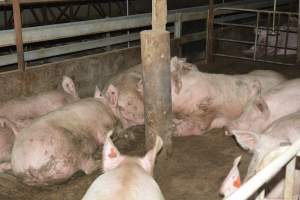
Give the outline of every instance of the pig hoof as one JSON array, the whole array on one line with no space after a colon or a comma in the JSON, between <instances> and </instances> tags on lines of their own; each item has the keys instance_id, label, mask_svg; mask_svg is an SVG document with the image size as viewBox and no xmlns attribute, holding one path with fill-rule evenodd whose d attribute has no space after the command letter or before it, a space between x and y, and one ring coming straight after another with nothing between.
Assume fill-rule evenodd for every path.
<instances>
[{"instance_id":1,"label":"pig hoof","mask_svg":"<svg viewBox=\"0 0 300 200\"><path fill-rule=\"evenodd\" d=\"M100 160L96 160L90 159L86 161L82 164L81 170L86 174L90 174L97 170L101 168L102 161Z\"/></svg>"}]
</instances>

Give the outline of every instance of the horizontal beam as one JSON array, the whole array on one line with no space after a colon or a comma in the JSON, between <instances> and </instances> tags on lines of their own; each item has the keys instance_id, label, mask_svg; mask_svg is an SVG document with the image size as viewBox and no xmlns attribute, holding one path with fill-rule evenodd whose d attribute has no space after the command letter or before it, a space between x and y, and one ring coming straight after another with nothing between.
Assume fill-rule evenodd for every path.
<instances>
[{"instance_id":1,"label":"horizontal beam","mask_svg":"<svg viewBox=\"0 0 300 200\"><path fill-rule=\"evenodd\" d=\"M84 42L78 42L70 44L36 50L28 51L24 53L25 61L30 61L57 56L64 55L77 52L98 48L104 47L109 45L113 45L127 42L131 41L140 40L139 34L129 34L131 35L126 35L108 38L95 40ZM201 40L205 39L206 36L206 32L199 32L185 35L180 38L180 44L184 44ZM6 55L0 56L0 66L4 66L18 63L17 62L17 55L15 54ZM237 14L234 18L232 15L216 19L219 21L225 22L230 21L234 19L237 20L254 16L251 14ZM168 28L171 33L175 31L173 26ZM202 17L206 17L205 13ZM197 16L199 18L199 12Z\"/></svg>"},{"instance_id":2,"label":"horizontal beam","mask_svg":"<svg viewBox=\"0 0 300 200\"><path fill-rule=\"evenodd\" d=\"M120 30L124 30L143 27L151 25L151 13L146 14L132 15L128 16L109 18L85 21L61 24L23 28L23 40L24 44L60 39L80 36L94 34L116 31ZM168 23L173 23L179 18L177 17L180 13L182 22L203 19L207 18L207 6L202 6L198 7L184 9L172 10L168 12ZM263 1L256 1L246 0L241 2L227 3L223 6L230 6L246 8L262 8L273 4L273 0ZM15 45L15 39L14 30L5 30L0 32L0 47L12 46ZM279 0L278 5L289 2L286 0ZM230 11L233 13L236 11Z\"/></svg>"},{"instance_id":3,"label":"horizontal beam","mask_svg":"<svg viewBox=\"0 0 300 200\"><path fill-rule=\"evenodd\" d=\"M47 48L25 52L24 57L25 57L25 61L30 61L45 58L62 55L87 50L104 47L110 45L125 43L125 42L138 40L139 38L139 33L135 33L137 34L124 35L120 36L101 39L91 41L83 42L79 42L66 45L59 46ZM17 54L13 54L2 56L0 56L0 66L10 65L13 64L17 63Z\"/></svg>"}]
</instances>

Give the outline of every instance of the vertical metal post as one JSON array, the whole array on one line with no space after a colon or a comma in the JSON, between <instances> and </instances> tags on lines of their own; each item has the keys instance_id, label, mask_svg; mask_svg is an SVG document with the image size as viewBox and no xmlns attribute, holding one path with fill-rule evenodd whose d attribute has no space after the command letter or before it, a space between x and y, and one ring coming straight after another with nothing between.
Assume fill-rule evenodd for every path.
<instances>
[{"instance_id":1,"label":"vertical metal post","mask_svg":"<svg viewBox=\"0 0 300 200\"><path fill-rule=\"evenodd\" d=\"M289 37L288 37L290 29L290 22L291 16L292 15L288 14L288 19L287 28L286 32L281 32L286 34L285 35L286 37L285 38L285 42L284 55L286 56L287 55L288 41Z\"/></svg>"},{"instance_id":2,"label":"vertical metal post","mask_svg":"<svg viewBox=\"0 0 300 200\"><path fill-rule=\"evenodd\" d=\"M25 71L24 54L23 44L22 35L22 25L21 18L20 5L19 0L14 0L12 1L13 5L13 9L14 25L16 37L16 42L18 61L18 69L22 71Z\"/></svg>"},{"instance_id":3,"label":"vertical metal post","mask_svg":"<svg viewBox=\"0 0 300 200\"><path fill-rule=\"evenodd\" d=\"M181 36L182 27L182 23L181 19L182 13L178 13L177 15L176 13L176 20L174 24L174 30L175 28L174 33L174 38L180 38Z\"/></svg>"},{"instance_id":4,"label":"vertical metal post","mask_svg":"<svg viewBox=\"0 0 300 200\"><path fill-rule=\"evenodd\" d=\"M212 63L213 61L213 40L214 18L214 0L209 0L208 12L207 23L207 33L206 50L206 63Z\"/></svg>"},{"instance_id":5,"label":"vertical metal post","mask_svg":"<svg viewBox=\"0 0 300 200\"><path fill-rule=\"evenodd\" d=\"M258 36L259 22L260 18L260 14L258 11L257 15L256 26L255 31L255 35L254 48L253 61L257 60L256 59L257 44Z\"/></svg>"},{"instance_id":6,"label":"vertical metal post","mask_svg":"<svg viewBox=\"0 0 300 200\"><path fill-rule=\"evenodd\" d=\"M126 0L126 16L129 16L129 0ZM129 38L130 33L129 29L127 32L128 38ZM130 41L128 41L127 46L129 49L130 45Z\"/></svg>"},{"instance_id":7,"label":"vertical metal post","mask_svg":"<svg viewBox=\"0 0 300 200\"><path fill-rule=\"evenodd\" d=\"M298 2L298 35L297 50L297 64L300 65L300 0Z\"/></svg>"},{"instance_id":8,"label":"vertical metal post","mask_svg":"<svg viewBox=\"0 0 300 200\"><path fill-rule=\"evenodd\" d=\"M177 13L176 16L176 20L174 24L174 36L175 40L173 41L177 42L175 44L176 51L177 49L178 51L177 53L179 57L182 57L182 49L181 47L180 40L182 33L182 21L181 19L182 15L181 13Z\"/></svg>"},{"instance_id":9,"label":"vertical metal post","mask_svg":"<svg viewBox=\"0 0 300 200\"><path fill-rule=\"evenodd\" d=\"M294 185L295 173L296 161L296 157L294 157L288 164L286 167L285 177L284 196L284 200L292 200L293 198L293 191Z\"/></svg>"},{"instance_id":10,"label":"vertical metal post","mask_svg":"<svg viewBox=\"0 0 300 200\"><path fill-rule=\"evenodd\" d=\"M164 143L164 147L158 159L160 163L166 161L172 150L172 124L171 91L170 68L170 33L166 31L167 13L167 4L166 0L152 0L152 30L142 31L141 34L141 50L143 70L144 97L145 113L146 145L147 149L152 148L156 134L162 137Z\"/></svg>"}]
</instances>

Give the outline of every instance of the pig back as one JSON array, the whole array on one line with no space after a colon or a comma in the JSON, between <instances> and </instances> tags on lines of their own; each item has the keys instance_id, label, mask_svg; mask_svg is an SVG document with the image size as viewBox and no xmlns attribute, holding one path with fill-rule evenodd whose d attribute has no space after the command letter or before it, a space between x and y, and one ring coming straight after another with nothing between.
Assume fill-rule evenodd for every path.
<instances>
[{"instance_id":1,"label":"pig back","mask_svg":"<svg viewBox=\"0 0 300 200\"><path fill-rule=\"evenodd\" d=\"M106 173L98 177L92 184L89 188L87 192L84 196L82 200L137 200L164 200L163 196L158 185L150 175L145 172L142 168L138 166L134 166L126 167L122 166Z\"/></svg>"}]
</instances>

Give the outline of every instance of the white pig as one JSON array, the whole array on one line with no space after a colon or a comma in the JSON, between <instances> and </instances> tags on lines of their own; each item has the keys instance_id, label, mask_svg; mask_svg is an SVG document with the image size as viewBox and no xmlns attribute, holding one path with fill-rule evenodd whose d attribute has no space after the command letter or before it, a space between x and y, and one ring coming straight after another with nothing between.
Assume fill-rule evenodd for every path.
<instances>
[{"instance_id":1,"label":"white pig","mask_svg":"<svg viewBox=\"0 0 300 200\"><path fill-rule=\"evenodd\" d=\"M165 200L158 185L155 181L152 176L156 155L163 145L162 140L158 135L156 138L155 146L142 158L121 155L117 148L115 147L110 138L112 132L107 134L107 136L103 151L103 169L104 173L95 180L89 188L82 200Z\"/></svg>"},{"instance_id":2,"label":"white pig","mask_svg":"<svg viewBox=\"0 0 300 200\"><path fill-rule=\"evenodd\" d=\"M294 79L283 83L274 87L270 90L264 94L258 93L245 107L240 117L230 123L227 128L227 135L231 135L234 131L236 134L244 132L251 132L260 133L269 125L276 120L284 116L295 112L300 111L300 79Z\"/></svg>"}]
</instances>

